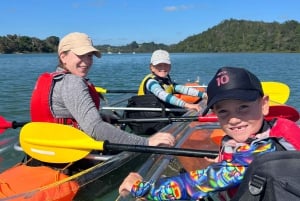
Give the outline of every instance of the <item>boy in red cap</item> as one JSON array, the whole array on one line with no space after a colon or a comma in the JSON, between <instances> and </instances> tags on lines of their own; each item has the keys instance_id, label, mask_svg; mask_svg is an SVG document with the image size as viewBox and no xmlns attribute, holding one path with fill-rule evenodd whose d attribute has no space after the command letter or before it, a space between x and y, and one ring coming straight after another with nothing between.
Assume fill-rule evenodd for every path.
<instances>
[{"instance_id":1,"label":"boy in red cap","mask_svg":"<svg viewBox=\"0 0 300 201\"><path fill-rule=\"evenodd\" d=\"M240 184L249 165L256 156L271 152L285 150L300 150L300 128L293 122L287 119L277 118L270 121L265 121L264 116L268 114L269 108L269 97L264 95L260 80L253 74L244 68L228 67L224 67L219 69L209 84L207 89L208 99L207 106L202 115L206 115L210 108L218 117L221 127L227 135L223 138L219 156L211 165L204 169L192 171L172 177L159 179L156 183L143 181L141 176L136 173L132 173L124 180L119 189L121 195L127 195L131 190L131 194L136 197L145 197L149 200L198 200L205 197L209 197L219 200L228 200L233 195L229 192Z\"/></svg>"}]
</instances>

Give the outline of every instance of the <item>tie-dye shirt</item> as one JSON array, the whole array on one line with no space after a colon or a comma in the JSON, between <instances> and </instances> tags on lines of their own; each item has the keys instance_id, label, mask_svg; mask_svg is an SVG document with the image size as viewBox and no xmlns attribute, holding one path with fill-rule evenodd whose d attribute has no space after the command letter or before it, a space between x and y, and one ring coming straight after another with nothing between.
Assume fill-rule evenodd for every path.
<instances>
[{"instance_id":1,"label":"tie-dye shirt","mask_svg":"<svg viewBox=\"0 0 300 201\"><path fill-rule=\"evenodd\" d=\"M176 200L180 199L196 200L208 196L211 192L220 191L237 186L241 181L248 166L256 155L274 151L276 150L275 142L270 139L262 140L256 141L250 144L242 144L234 147L231 159L227 159L211 165L204 169L193 171L168 178L161 179L155 184L151 182L137 182L132 189L132 194L136 197L145 197L149 200Z\"/></svg>"},{"instance_id":2,"label":"tie-dye shirt","mask_svg":"<svg viewBox=\"0 0 300 201\"><path fill-rule=\"evenodd\" d=\"M268 122L264 121L261 131L245 143L231 143L232 141L230 137L223 139L223 142L219 157L219 162L211 165L204 169L184 173L177 176L161 179L155 183L153 182L138 181L132 188L131 194L136 197L145 197L149 200L198 200L205 197L215 198L218 200L229 200L231 197L224 197L230 194L219 192L227 192L232 190L240 184L243 178L245 172L249 165L257 155L263 154L279 150L300 150L300 129L298 125L288 119L278 118Z\"/></svg>"}]
</instances>

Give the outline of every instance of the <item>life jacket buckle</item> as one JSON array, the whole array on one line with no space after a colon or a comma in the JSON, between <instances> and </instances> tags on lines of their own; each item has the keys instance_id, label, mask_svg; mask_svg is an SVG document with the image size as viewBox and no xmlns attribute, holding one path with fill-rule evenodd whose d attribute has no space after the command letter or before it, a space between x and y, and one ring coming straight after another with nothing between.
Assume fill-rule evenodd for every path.
<instances>
[{"instance_id":1,"label":"life jacket buckle","mask_svg":"<svg viewBox=\"0 0 300 201\"><path fill-rule=\"evenodd\" d=\"M257 175L253 175L253 176L249 182L248 187L249 185L249 190L252 195L256 195L260 194L263 190L267 181L268 180L264 177L259 176Z\"/></svg>"}]
</instances>

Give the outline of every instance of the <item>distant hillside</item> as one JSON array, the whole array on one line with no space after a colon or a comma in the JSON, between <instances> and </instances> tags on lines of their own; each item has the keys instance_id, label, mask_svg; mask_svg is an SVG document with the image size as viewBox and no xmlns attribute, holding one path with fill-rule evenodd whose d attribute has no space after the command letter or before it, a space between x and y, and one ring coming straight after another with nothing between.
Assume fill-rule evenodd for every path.
<instances>
[{"instance_id":1,"label":"distant hillside","mask_svg":"<svg viewBox=\"0 0 300 201\"><path fill-rule=\"evenodd\" d=\"M153 42L147 43L138 44L136 41L133 41L133 42L127 45L123 46L118 46L102 45L98 45L95 47L101 51L101 52L122 53L130 53L134 52L139 53L145 53L152 52L155 50L159 49L163 49L168 50L169 48L169 46L164 44L157 44Z\"/></svg>"},{"instance_id":2,"label":"distant hillside","mask_svg":"<svg viewBox=\"0 0 300 201\"><path fill-rule=\"evenodd\" d=\"M300 52L300 26L299 22L293 20L287 21L281 24L277 22L269 23L253 21L229 19L231 20L226 20L215 26L201 33L189 37L178 43L173 45L157 44L153 42L139 44L135 41L127 45L121 46L101 45L96 46L101 52L124 53L134 53L152 52L157 49L165 49L171 52ZM0 37L0 53L31 53L56 52L59 38L55 36L50 36L45 41L34 37L20 36L14 34Z\"/></svg>"},{"instance_id":3,"label":"distant hillside","mask_svg":"<svg viewBox=\"0 0 300 201\"><path fill-rule=\"evenodd\" d=\"M292 20L281 24L276 22L270 23L230 19L232 20L226 20L202 33L189 37L181 42L169 48L174 52L300 52L300 26L299 22Z\"/></svg>"}]
</instances>

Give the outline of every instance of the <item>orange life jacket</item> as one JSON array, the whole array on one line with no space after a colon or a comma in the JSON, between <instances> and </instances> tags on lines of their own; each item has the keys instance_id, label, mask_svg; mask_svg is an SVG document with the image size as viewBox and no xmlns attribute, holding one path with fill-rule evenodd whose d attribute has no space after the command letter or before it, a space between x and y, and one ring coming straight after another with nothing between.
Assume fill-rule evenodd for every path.
<instances>
[{"instance_id":1,"label":"orange life jacket","mask_svg":"<svg viewBox=\"0 0 300 201\"><path fill-rule=\"evenodd\" d=\"M75 196L79 189L79 185L76 181L72 181L68 176L58 171L45 166L35 167L31 167L24 164L19 164L6 170L0 174L0 200L5 199L13 201L54 201L68 201L73 200Z\"/></svg>"}]
</instances>

